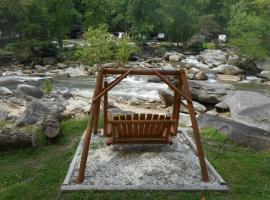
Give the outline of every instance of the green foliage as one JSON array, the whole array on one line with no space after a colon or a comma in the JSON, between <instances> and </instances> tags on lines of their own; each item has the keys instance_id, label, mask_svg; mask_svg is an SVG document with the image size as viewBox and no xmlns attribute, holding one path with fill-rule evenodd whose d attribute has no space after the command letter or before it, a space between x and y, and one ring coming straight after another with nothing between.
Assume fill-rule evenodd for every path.
<instances>
[{"instance_id":1,"label":"green foliage","mask_svg":"<svg viewBox=\"0 0 270 200\"><path fill-rule=\"evenodd\" d=\"M45 79L42 84L42 89L46 94L50 94L52 91L54 87L52 81L49 79Z\"/></svg>"},{"instance_id":2,"label":"green foliage","mask_svg":"<svg viewBox=\"0 0 270 200\"><path fill-rule=\"evenodd\" d=\"M209 43L203 43L203 48L206 49L215 49L216 47L215 43L211 42Z\"/></svg>"},{"instance_id":3,"label":"green foliage","mask_svg":"<svg viewBox=\"0 0 270 200\"><path fill-rule=\"evenodd\" d=\"M263 58L269 55L270 49L270 26L269 22L270 18L270 2L265 0L251 1L252 0L246 1L242 0L233 7L232 18L229 24L228 29L232 37L231 44L237 48L238 52L242 55L247 57L253 59Z\"/></svg>"},{"instance_id":4,"label":"green foliage","mask_svg":"<svg viewBox=\"0 0 270 200\"><path fill-rule=\"evenodd\" d=\"M91 28L85 33L84 37L87 43L87 44L82 47L78 48L77 52L75 54L76 57L86 63L92 65L97 63L101 63L115 60L119 62L123 62L127 61L130 56L138 51L138 47L133 43L132 44L130 39L127 35L122 39L117 38L108 32L105 26L102 26L98 28Z\"/></svg>"},{"instance_id":5,"label":"green foliage","mask_svg":"<svg viewBox=\"0 0 270 200\"><path fill-rule=\"evenodd\" d=\"M26 39L24 40L20 40L15 43L9 45L8 48L8 49L13 51L16 58L18 60L22 62L29 62L34 61L38 59L38 57L55 56L57 52L54 46L50 44L46 41L42 41L34 39Z\"/></svg>"}]
</instances>

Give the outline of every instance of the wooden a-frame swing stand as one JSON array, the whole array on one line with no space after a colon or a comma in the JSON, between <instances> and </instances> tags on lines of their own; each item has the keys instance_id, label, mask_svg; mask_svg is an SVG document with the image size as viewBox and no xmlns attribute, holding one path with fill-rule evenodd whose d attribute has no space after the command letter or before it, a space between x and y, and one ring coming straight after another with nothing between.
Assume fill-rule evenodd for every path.
<instances>
[{"instance_id":1,"label":"wooden a-frame swing stand","mask_svg":"<svg viewBox=\"0 0 270 200\"><path fill-rule=\"evenodd\" d=\"M84 176L92 132L97 135L101 100L104 95L104 135L106 138L106 145L117 144L158 144L156 143L172 144L172 137L177 134L180 108L180 103L188 109L191 120L200 167L203 181L205 182L209 182L209 178L207 170L206 163L197 122L186 75L184 70L156 70L134 69L124 69L106 68L100 67L97 74L96 83L89 114L89 118L82 153L77 181L78 185L84 181ZM174 98L173 111L171 116L167 117L160 115L144 114L138 115L138 114L113 117L107 112L108 92L110 90L128 75L156 75L172 89L174 93ZM103 78L108 75L120 75L115 80L108 84ZM167 77L174 77L178 84L173 84ZM182 102L182 99L185 99L187 103Z\"/></svg>"}]
</instances>

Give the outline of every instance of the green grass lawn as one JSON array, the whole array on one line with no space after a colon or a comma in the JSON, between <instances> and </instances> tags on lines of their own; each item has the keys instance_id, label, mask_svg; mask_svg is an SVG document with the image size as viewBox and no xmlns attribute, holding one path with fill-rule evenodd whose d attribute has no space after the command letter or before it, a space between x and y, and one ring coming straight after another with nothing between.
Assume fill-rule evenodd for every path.
<instances>
[{"instance_id":1,"label":"green grass lawn","mask_svg":"<svg viewBox=\"0 0 270 200\"><path fill-rule=\"evenodd\" d=\"M27 149L19 151L0 153L0 199L6 200L13 199L104 199L112 200L115 199L150 199L158 199L162 200L177 199L186 200L199 199L199 193L177 192L154 192L150 191L137 192L133 191L125 192L83 192L69 193L61 195L59 191L60 186L63 181L69 165L83 131L86 126L86 119L82 120L71 120L62 122L61 133L61 137L55 142L46 142L41 137L39 148L33 149ZM227 193L207 192L206 195L207 199L220 200L266 200L270 199L270 152L258 153L237 146L224 136L212 129L203 129L202 134L206 154L208 159L227 182L230 187L231 191Z\"/></svg>"}]
</instances>

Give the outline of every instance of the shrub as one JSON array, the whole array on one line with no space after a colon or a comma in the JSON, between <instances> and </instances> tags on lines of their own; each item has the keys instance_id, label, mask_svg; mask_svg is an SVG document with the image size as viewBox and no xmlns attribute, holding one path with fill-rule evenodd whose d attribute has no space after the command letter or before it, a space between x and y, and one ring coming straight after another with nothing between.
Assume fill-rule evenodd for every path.
<instances>
[{"instance_id":1,"label":"shrub","mask_svg":"<svg viewBox=\"0 0 270 200\"><path fill-rule=\"evenodd\" d=\"M12 50L17 60L21 61L22 63L27 62L31 62L36 60L40 57L55 56L57 52L56 48L51 44L46 41L32 40L22 40L20 41L16 41L18 42L9 45L8 49Z\"/></svg>"},{"instance_id":2,"label":"shrub","mask_svg":"<svg viewBox=\"0 0 270 200\"><path fill-rule=\"evenodd\" d=\"M45 79L42 84L42 90L45 92L43 93L50 94L54 87L52 81L49 79Z\"/></svg>"},{"instance_id":3,"label":"shrub","mask_svg":"<svg viewBox=\"0 0 270 200\"><path fill-rule=\"evenodd\" d=\"M135 53L139 51L139 49L136 44L132 43L129 37L125 35L123 39L119 39L114 36L107 31L106 27L102 26L95 29L89 28L87 32L86 32L84 36L85 40L85 44L79 48L75 53L75 57L85 63L90 65L103 63L109 61L116 61L120 63L127 61L130 56Z\"/></svg>"}]
</instances>

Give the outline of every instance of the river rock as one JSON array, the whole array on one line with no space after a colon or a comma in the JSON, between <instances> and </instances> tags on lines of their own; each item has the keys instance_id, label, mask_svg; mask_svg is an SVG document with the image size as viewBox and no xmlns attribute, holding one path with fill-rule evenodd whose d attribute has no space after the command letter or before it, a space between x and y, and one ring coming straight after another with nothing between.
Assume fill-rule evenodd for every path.
<instances>
[{"instance_id":1,"label":"river rock","mask_svg":"<svg viewBox=\"0 0 270 200\"><path fill-rule=\"evenodd\" d=\"M3 109L1 110L0 111L0 120L7 120L8 118L9 112L4 109Z\"/></svg>"},{"instance_id":2,"label":"river rock","mask_svg":"<svg viewBox=\"0 0 270 200\"><path fill-rule=\"evenodd\" d=\"M238 144L243 146L252 148L253 149L261 151L264 150L269 150L270 148L270 132L257 128L246 125L232 120L226 119L211 115L200 115L198 118L198 123L200 128L214 128L218 130L226 135L232 140Z\"/></svg>"},{"instance_id":3,"label":"river rock","mask_svg":"<svg viewBox=\"0 0 270 200\"><path fill-rule=\"evenodd\" d=\"M164 56L162 57L167 60L168 60L171 55L176 55L179 53L177 52L174 51L170 52L165 52Z\"/></svg>"},{"instance_id":4,"label":"river rock","mask_svg":"<svg viewBox=\"0 0 270 200\"><path fill-rule=\"evenodd\" d=\"M47 57L43 58L43 64L46 65L55 65L57 63L57 59L54 57Z\"/></svg>"},{"instance_id":5,"label":"river rock","mask_svg":"<svg viewBox=\"0 0 270 200\"><path fill-rule=\"evenodd\" d=\"M260 76L269 80L270 80L270 71L262 71L260 74Z\"/></svg>"},{"instance_id":6,"label":"river rock","mask_svg":"<svg viewBox=\"0 0 270 200\"><path fill-rule=\"evenodd\" d=\"M270 71L270 57L267 58L262 60L257 61L256 64L257 67L262 70Z\"/></svg>"},{"instance_id":7,"label":"river rock","mask_svg":"<svg viewBox=\"0 0 270 200\"><path fill-rule=\"evenodd\" d=\"M269 131L270 131L270 97L264 95L260 93L248 91L233 91L235 92L231 92L225 97L224 101L228 106L230 109L231 114L232 118L233 119L242 123Z\"/></svg>"},{"instance_id":8,"label":"river rock","mask_svg":"<svg viewBox=\"0 0 270 200\"><path fill-rule=\"evenodd\" d=\"M21 84L17 86L16 90L19 94L24 95L30 96L38 98L42 98L43 96L43 92L38 88L37 87L25 84Z\"/></svg>"},{"instance_id":9,"label":"river rock","mask_svg":"<svg viewBox=\"0 0 270 200\"><path fill-rule=\"evenodd\" d=\"M69 67L66 72L67 72L67 76L70 77L87 76L87 72L80 68L73 68Z\"/></svg>"},{"instance_id":10,"label":"river rock","mask_svg":"<svg viewBox=\"0 0 270 200\"><path fill-rule=\"evenodd\" d=\"M167 107L172 106L173 104L173 99L174 99L171 91L167 90L160 90L162 89L158 90L159 97L163 104Z\"/></svg>"},{"instance_id":11,"label":"river rock","mask_svg":"<svg viewBox=\"0 0 270 200\"><path fill-rule=\"evenodd\" d=\"M193 99L203 103L216 104L222 101L223 97L230 91L234 89L234 87L233 86L229 84L213 83L214 82L199 81L191 80L189 83L191 94Z\"/></svg>"},{"instance_id":12,"label":"river rock","mask_svg":"<svg viewBox=\"0 0 270 200\"><path fill-rule=\"evenodd\" d=\"M217 80L223 82L221 81L228 82L236 82L241 81L241 77L240 76L226 75L219 74L217 78Z\"/></svg>"},{"instance_id":13,"label":"river rock","mask_svg":"<svg viewBox=\"0 0 270 200\"><path fill-rule=\"evenodd\" d=\"M228 60L228 65L238 66L240 64L241 60L239 56L235 55L229 55Z\"/></svg>"},{"instance_id":14,"label":"river rock","mask_svg":"<svg viewBox=\"0 0 270 200\"><path fill-rule=\"evenodd\" d=\"M2 96L11 95L12 93L12 91L5 87L0 87L0 95Z\"/></svg>"},{"instance_id":15,"label":"river rock","mask_svg":"<svg viewBox=\"0 0 270 200\"><path fill-rule=\"evenodd\" d=\"M205 113L207 110L207 108L203 105L195 101L193 101L193 104L194 110L200 113ZM181 104L180 111L180 112L187 113L189 113L188 109L182 105ZM187 101L185 100L182 101L187 105Z\"/></svg>"},{"instance_id":16,"label":"river rock","mask_svg":"<svg viewBox=\"0 0 270 200\"><path fill-rule=\"evenodd\" d=\"M217 110L218 111L224 112L229 111L229 106L228 108L227 104L222 101L222 102L219 103L215 105L215 107Z\"/></svg>"},{"instance_id":17,"label":"river rock","mask_svg":"<svg viewBox=\"0 0 270 200\"><path fill-rule=\"evenodd\" d=\"M201 71L199 72L194 75L194 79L197 80L207 80L207 77L205 73Z\"/></svg>"},{"instance_id":18,"label":"river rock","mask_svg":"<svg viewBox=\"0 0 270 200\"><path fill-rule=\"evenodd\" d=\"M18 120L16 124L16 126L22 126L30 124L34 124L38 122L44 118L45 116L46 115L50 113L60 114L62 112L66 109L61 102L57 102L47 99L37 99L32 101L27 105L27 106L23 114Z\"/></svg>"},{"instance_id":19,"label":"river rock","mask_svg":"<svg viewBox=\"0 0 270 200\"><path fill-rule=\"evenodd\" d=\"M62 63L58 63L57 66L58 69L66 69L67 67L67 65Z\"/></svg>"},{"instance_id":20,"label":"river rock","mask_svg":"<svg viewBox=\"0 0 270 200\"><path fill-rule=\"evenodd\" d=\"M235 66L231 65L223 64L225 65L219 65L216 69L218 73L226 75L236 75L242 72L243 71L239 68Z\"/></svg>"},{"instance_id":21,"label":"river rock","mask_svg":"<svg viewBox=\"0 0 270 200\"><path fill-rule=\"evenodd\" d=\"M205 50L199 57L202 62L210 66L211 67L218 66L222 64L226 64L228 59L228 54L220 50L216 50L208 49L209 50Z\"/></svg>"},{"instance_id":22,"label":"river rock","mask_svg":"<svg viewBox=\"0 0 270 200\"><path fill-rule=\"evenodd\" d=\"M47 70L47 68L43 66L39 65L35 65L35 69L36 69L38 73L45 73Z\"/></svg>"},{"instance_id":23,"label":"river rock","mask_svg":"<svg viewBox=\"0 0 270 200\"><path fill-rule=\"evenodd\" d=\"M169 61L172 62L176 62L180 61L183 57L183 55L181 54L173 54L175 55L170 55L169 57Z\"/></svg>"}]
</instances>

